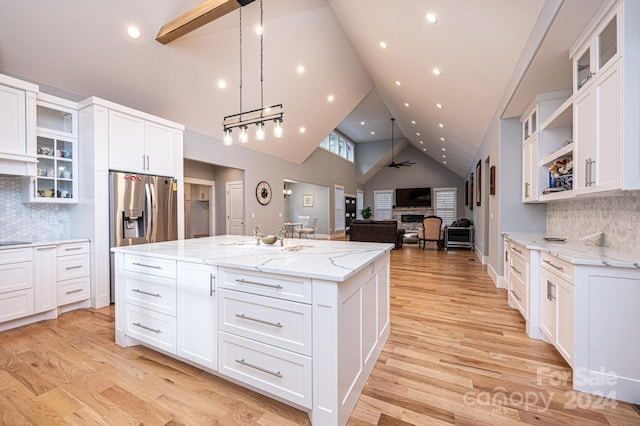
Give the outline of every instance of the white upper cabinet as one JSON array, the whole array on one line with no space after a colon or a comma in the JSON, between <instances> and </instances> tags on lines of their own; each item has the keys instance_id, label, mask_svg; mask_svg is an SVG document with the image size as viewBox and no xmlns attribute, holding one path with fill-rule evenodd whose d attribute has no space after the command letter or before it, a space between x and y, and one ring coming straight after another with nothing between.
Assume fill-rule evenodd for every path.
<instances>
[{"instance_id":1,"label":"white upper cabinet","mask_svg":"<svg viewBox=\"0 0 640 426\"><path fill-rule=\"evenodd\" d=\"M124 113L117 111L109 110L109 169L114 170L175 177L175 129Z\"/></svg>"},{"instance_id":2,"label":"white upper cabinet","mask_svg":"<svg viewBox=\"0 0 640 426\"><path fill-rule=\"evenodd\" d=\"M36 111L36 94L39 89L38 86L0 74L0 173L20 175L35 175L36 167L35 121Z\"/></svg>"},{"instance_id":3,"label":"white upper cabinet","mask_svg":"<svg viewBox=\"0 0 640 426\"><path fill-rule=\"evenodd\" d=\"M620 1L615 3L577 44L578 48L571 51L574 67L574 116L576 152L575 179L576 195L586 195L612 191L640 189L640 121L638 117L640 113L640 75L637 70L640 65L640 1Z\"/></svg>"}]
</instances>

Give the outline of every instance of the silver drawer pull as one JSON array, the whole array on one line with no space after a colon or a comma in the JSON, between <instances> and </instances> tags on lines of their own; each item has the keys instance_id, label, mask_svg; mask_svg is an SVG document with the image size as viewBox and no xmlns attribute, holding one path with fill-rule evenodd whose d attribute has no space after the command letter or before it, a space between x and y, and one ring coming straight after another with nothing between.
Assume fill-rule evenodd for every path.
<instances>
[{"instance_id":1,"label":"silver drawer pull","mask_svg":"<svg viewBox=\"0 0 640 426\"><path fill-rule=\"evenodd\" d=\"M71 251L80 250L83 248L81 247L73 247L71 248L65 248L65 251Z\"/></svg>"},{"instance_id":2,"label":"silver drawer pull","mask_svg":"<svg viewBox=\"0 0 640 426\"><path fill-rule=\"evenodd\" d=\"M84 266L82 265L77 265L73 266L65 267L65 270L69 270L82 268Z\"/></svg>"},{"instance_id":3,"label":"silver drawer pull","mask_svg":"<svg viewBox=\"0 0 640 426\"><path fill-rule=\"evenodd\" d=\"M554 264L547 260L544 260L542 261L548 264L554 268L561 271L563 270L563 267L554 265Z\"/></svg>"},{"instance_id":4,"label":"silver drawer pull","mask_svg":"<svg viewBox=\"0 0 640 426\"><path fill-rule=\"evenodd\" d=\"M132 289L132 292L135 292L151 296L156 297L162 297L161 294L157 293L151 293L138 289Z\"/></svg>"},{"instance_id":5,"label":"silver drawer pull","mask_svg":"<svg viewBox=\"0 0 640 426\"><path fill-rule=\"evenodd\" d=\"M514 247L512 247L512 251L513 250L518 253L521 254L523 254L523 252L518 249Z\"/></svg>"},{"instance_id":6,"label":"silver drawer pull","mask_svg":"<svg viewBox=\"0 0 640 426\"><path fill-rule=\"evenodd\" d=\"M518 274L522 274L520 271L513 266L510 266L512 267L510 268Z\"/></svg>"},{"instance_id":7,"label":"silver drawer pull","mask_svg":"<svg viewBox=\"0 0 640 426\"><path fill-rule=\"evenodd\" d=\"M157 334L161 334L162 332L162 331L158 329L154 329L146 326L139 323L133 323L133 325L139 327Z\"/></svg>"},{"instance_id":8,"label":"silver drawer pull","mask_svg":"<svg viewBox=\"0 0 640 426\"><path fill-rule=\"evenodd\" d=\"M263 368L252 364L247 362L243 359L236 359L235 362L246 366L260 371L274 376L279 378L283 378L283 377L279 371L278 372L274 372Z\"/></svg>"},{"instance_id":9,"label":"silver drawer pull","mask_svg":"<svg viewBox=\"0 0 640 426\"><path fill-rule=\"evenodd\" d=\"M514 290L511 290L511 292L516 299L520 302L522 302L521 298L519 297L518 296Z\"/></svg>"},{"instance_id":10,"label":"silver drawer pull","mask_svg":"<svg viewBox=\"0 0 640 426\"><path fill-rule=\"evenodd\" d=\"M67 290L65 294L71 294L79 292L82 292L84 289L81 288L79 289L68 291Z\"/></svg>"},{"instance_id":11,"label":"silver drawer pull","mask_svg":"<svg viewBox=\"0 0 640 426\"><path fill-rule=\"evenodd\" d=\"M138 266L149 268L158 269L162 269L162 267L161 266L153 265L148 265L137 262L134 262L133 265Z\"/></svg>"},{"instance_id":12,"label":"silver drawer pull","mask_svg":"<svg viewBox=\"0 0 640 426\"><path fill-rule=\"evenodd\" d=\"M244 314L235 314L236 317L265 324L280 328L284 327L283 326L280 322L276 323L259 319L247 316Z\"/></svg>"},{"instance_id":13,"label":"silver drawer pull","mask_svg":"<svg viewBox=\"0 0 640 426\"><path fill-rule=\"evenodd\" d=\"M239 283L246 284L250 284L262 286L272 288L279 289L284 288L280 285L276 285L263 283L245 280L246 279L236 279L235 281Z\"/></svg>"}]
</instances>

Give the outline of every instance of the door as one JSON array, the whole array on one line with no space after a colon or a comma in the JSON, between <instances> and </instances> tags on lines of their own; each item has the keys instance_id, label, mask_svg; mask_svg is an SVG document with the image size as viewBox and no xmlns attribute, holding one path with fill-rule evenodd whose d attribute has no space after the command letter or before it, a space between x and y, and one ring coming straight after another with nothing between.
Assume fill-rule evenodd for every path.
<instances>
[{"instance_id":1,"label":"door","mask_svg":"<svg viewBox=\"0 0 640 426\"><path fill-rule=\"evenodd\" d=\"M147 173L152 174L171 177L175 175L175 152L174 131L172 128L153 123L146 122L145 125L145 148Z\"/></svg>"},{"instance_id":2,"label":"door","mask_svg":"<svg viewBox=\"0 0 640 426\"><path fill-rule=\"evenodd\" d=\"M114 170L146 173L146 161L144 144L145 132L145 124L144 120L125 114L115 111L109 111L109 169Z\"/></svg>"},{"instance_id":3,"label":"door","mask_svg":"<svg viewBox=\"0 0 640 426\"><path fill-rule=\"evenodd\" d=\"M127 173L114 172L110 173L110 222L111 226L110 233L110 247L116 247L147 243L150 229L149 215L151 211L150 206L146 205L147 176Z\"/></svg>"},{"instance_id":4,"label":"door","mask_svg":"<svg viewBox=\"0 0 640 426\"><path fill-rule=\"evenodd\" d=\"M556 336L556 308L557 286L557 282L559 279L545 269L540 267L540 329L545 336L546 336L550 343L555 344Z\"/></svg>"},{"instance_id":5,"label":"door","mask_svg":"<svg viewBox=\"0 0 640 426\"><path fill-rule=\"evenodd\" d=\"M226 191L227 221L226 233L229 235L246 235L245 229L244 206L244 193L243 182L240 181L226 182Z\"/></svg>"},{"instance_id":6,"label":"door","mask_svg":"<svg viewBox=\"0 0 640 426\"><path fill-rule=\"evenodd\" d=\"M25 110L26 100L26 96L24 91L0 85L0 152L7 154L26 155L26 115Z\"/></svg>"},{"instance_id":7,"label":"door","mask_svg":"<svg viewBox=\"0 0 640 426\"><path fill-rule=\"evenodd\" d=\"M587 90L579 96L574 105L574 138L576 142L575 150L574 181L574 188L584 192L594 181L591 175L591 161L595 159L596 133L596 114L595 97L592 90Z\"/></svg>"},{"instance_id":8,"label":"door","mask_svg":"<svg viewBox=\"0 0 640 426\"><path fill-rule=\"evenodd\" d=\"M597 190L613 190L622 188L622 173L623 167L621 167L623 142L622 137L622 77L621 60L619 62L597 77L595 83L597 113L596 141L597 158L594 158L595 162L591 169Z\"/></svg>"},{"instance_id":9,"label":"door","mask_svg":"<svg viewBox=\"0 0 640 426\"><path fill-rule=\"evenodd\" d=\"M156 242L177 240L177 185L175 179L163 177L150 177L150 184L152 189L153 199L152 203L153 209L153 223L151 229L151 235L150 242Z\"/></svg>"}]
</instances>

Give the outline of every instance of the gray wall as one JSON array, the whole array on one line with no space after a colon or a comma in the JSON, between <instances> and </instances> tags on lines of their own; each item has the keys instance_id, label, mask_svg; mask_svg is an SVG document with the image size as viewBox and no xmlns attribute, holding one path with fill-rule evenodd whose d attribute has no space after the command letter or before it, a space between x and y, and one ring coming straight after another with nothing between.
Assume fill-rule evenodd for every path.
<instances>
[{"instance_id":1,"label":"gray wall","mask_svg":"<svg viewBox=\"0 0 640 426\"><path fill-rule=\"evenodd\" d=\"M457 206L457 214L459 218L465 216L464 201L464 180L451 171L410 145L395 156L395 161L400 162L406 160L414 161L416 164L409 167L393 168L384 167L364 185L364 207L368 206L373 209L373 190L393 190L397 188L429 187L433 188L456 187L458 199ZM363 151L368 143L359 145L365 145L359 152ZM373 149L378 149L374 145Z\"/></svg>"},{"instance_id":2,"label":"gray wall","mask_svg":"<svg viewBox=\"0 0 640 426\"><path fill-rule=\"evenodd\" d=\"M311 218L318 217L316 234L328 234L330 221L332 217L333 208L329 207L330 192L328 187L313 184L303 183L295 183L287 182L287 189L292 189L292 195L285 200L285 221L291 220L293 222L298 222L300 216L308 216ZM307 207L303 206L303 195L313 195L313 207Z\"/></svg>"}]
</instances>

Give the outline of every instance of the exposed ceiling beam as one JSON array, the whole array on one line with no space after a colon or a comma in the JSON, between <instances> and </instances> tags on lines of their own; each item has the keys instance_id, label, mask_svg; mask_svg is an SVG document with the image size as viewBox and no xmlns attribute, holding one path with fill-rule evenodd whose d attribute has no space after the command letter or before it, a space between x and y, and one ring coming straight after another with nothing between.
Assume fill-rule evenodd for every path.
<instances>
[{"instance_id":1,"label":"exposed ceiling beam","mask_svg":"<svg viewBox=\"0 0 640 426\"><path fill-rule=\"evenodd\" d=\"M186 12L180 16L163 25L156 36L156 40L162 44L166 44L203 26L233 11L254 1L255 0L208 0L203 3Z\"/></svg>"}]
</instances>

